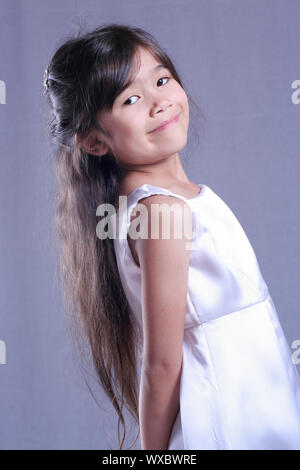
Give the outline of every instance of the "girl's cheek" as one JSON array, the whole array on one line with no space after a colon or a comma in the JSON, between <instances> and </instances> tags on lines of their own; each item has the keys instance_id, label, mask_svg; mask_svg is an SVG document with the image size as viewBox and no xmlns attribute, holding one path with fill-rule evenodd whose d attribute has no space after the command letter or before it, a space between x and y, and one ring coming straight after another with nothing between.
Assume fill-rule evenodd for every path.
<instances>
[{"instance_id":1,"label":"girl's cheek","mask_svg":"<svg viewBox=\"0 0 300 470\"><path fill-rule=\"evenodd\" d=\"M124 126L122 133L123 136L129 138L127 137L132 138L137 135L138 131L138 125L137 127L131 119L130 125L126 124L128 125Z\"/></svg>"}]
</instances>

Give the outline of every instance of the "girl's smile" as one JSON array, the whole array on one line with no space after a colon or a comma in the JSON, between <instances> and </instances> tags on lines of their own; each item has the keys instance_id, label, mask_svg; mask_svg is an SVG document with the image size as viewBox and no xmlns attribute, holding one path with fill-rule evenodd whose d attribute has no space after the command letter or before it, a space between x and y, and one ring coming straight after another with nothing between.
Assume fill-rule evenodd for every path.
<instances>
[{"instance_id":1,"label":"girl's smile","mask_svg":"<svg viewBox=\"0 0 300 470\"><path fill-rule=\"evenodd\" d=\"M150 132L150 133L157 132L167 129L171 125L177 123L179 119L179 114L175 116L175 118L169 120L163 123L156 128L151 131Z\"/></svg>"}]
</instances>

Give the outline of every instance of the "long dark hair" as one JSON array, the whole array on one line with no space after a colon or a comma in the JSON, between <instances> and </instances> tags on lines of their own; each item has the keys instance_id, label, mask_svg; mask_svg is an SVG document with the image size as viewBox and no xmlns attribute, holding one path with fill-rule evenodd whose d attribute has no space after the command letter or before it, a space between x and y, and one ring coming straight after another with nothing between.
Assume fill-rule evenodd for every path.
<instances>
[{"instance_id":1,"label":"long dark hair","mask_svg":"<svg viewBox=\"0 0 300 470\"><path fill-rule=\"evenodd\" d=\"M102 203L114 204L122 174L122 170L115 156L109 153L99 156L87 153L76 144L75 134L97 128L96 116L101 110L111 111L115 99L130 82L130 75L137 48L141 46L146 48L163 64L167 66L174 78L183 86L171 60L150 33L139 28L121 24L108 24L86 33L79 33L76 37L68 38L55 52L47 68L44 84L51 115L49 122L50 135L55 145L55 167L58 185L55 221L59 245L59 266L63 288L65 306L73 339L78 340L77 344L83 354L87 346L101 385L111 401L118 415L119 450L123 448L126 432L123 410L124 403L135 420L139 424L138 400L137 356L138 332L119 277L112 238L101 239L96 236L96 207ZM123 426L123 435L120 443L120 420Z\"/></svg>"}]
</instances>

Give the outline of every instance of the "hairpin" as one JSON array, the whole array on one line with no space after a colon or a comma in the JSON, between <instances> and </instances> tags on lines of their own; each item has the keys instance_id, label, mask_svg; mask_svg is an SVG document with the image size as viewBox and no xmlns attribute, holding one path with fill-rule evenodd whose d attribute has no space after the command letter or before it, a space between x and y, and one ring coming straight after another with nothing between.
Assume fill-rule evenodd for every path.
<instances>
[{"instance_id":1,"label":"hairpin","mask_svg":"<svg viewBox=\"0 0 300 470\"><path fill-rule=\"evenodd\" d=\"M49 85L49 79L48 81L49 73L49 65L45 70L44 74L44 78L43 85L46 93L47 91L48 93Z\"/></svg>"}]
</instances>

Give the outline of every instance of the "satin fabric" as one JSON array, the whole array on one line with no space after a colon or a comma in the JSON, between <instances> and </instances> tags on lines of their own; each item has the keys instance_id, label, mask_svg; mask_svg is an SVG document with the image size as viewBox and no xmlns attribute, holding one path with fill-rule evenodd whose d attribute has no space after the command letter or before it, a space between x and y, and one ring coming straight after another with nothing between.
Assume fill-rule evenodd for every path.
<instances>
[{"instance_id":1,"label":"satin fabric","mask_svg":"<svg viewBox=\"0 0 300 470\"><path fill-rule=\"evenodd\" d=\"M292 361L292 354L280 323L277 312L267 286L263 278L253 249L241 225L227 204L208 185L200 184L201 190L196 197L189 199L163 188L144 183L127 196L125 205L121 205L117 213L119 220L114 246L121 281L139 332L139 358L142 359L143 339L141 296L141 273L132 256L127 239L131 211L140 199L155 194L165 194L186 201L192 209L193 219L193 238L190 259L183 345L183 359L180 386L180 408L171 432L168 450L226 450L296 450L300 450L300 378L295 365Z\"/></svg>"}]
</instances>

